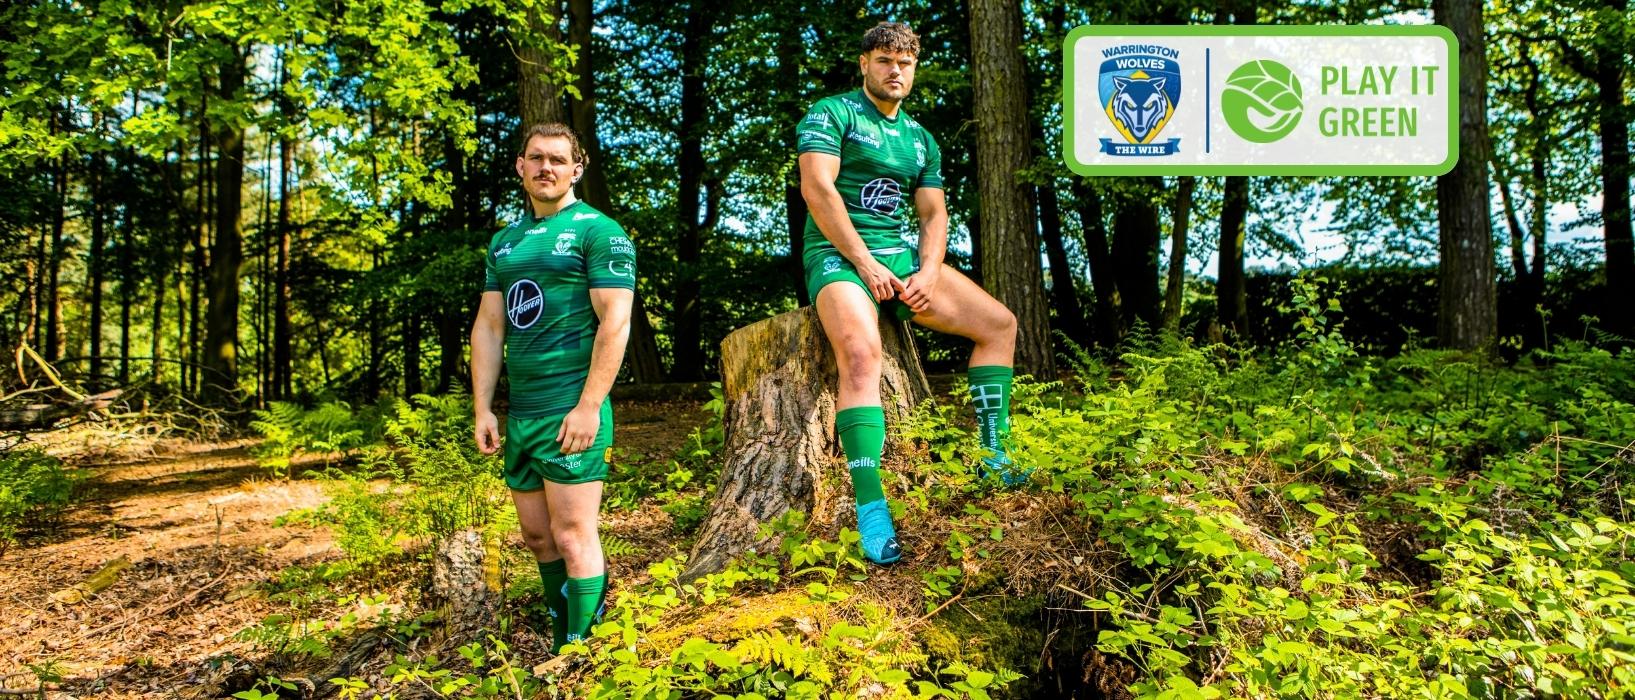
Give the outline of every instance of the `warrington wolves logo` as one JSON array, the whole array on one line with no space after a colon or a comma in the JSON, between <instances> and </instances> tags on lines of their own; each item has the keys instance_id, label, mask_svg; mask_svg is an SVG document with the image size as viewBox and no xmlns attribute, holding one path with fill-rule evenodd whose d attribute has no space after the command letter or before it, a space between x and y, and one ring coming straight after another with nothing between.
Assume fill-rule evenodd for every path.
<instances>
[{"instance_id":1,"label":"warrington wolves logo","mask_svg":"<svg viewBox=\"0 0 1635 700\"><path fill-rule=\"evenodd\" d=\"M1155 140L1174 115L1180 100L1181 80L1178 51L1165 45L1131 44L1105 48L1099 75L1099 96L1113 127L1126 143L1115 143L1113 138L1101 138L1101 152L1117 156L1166 156L1177 152L1180 139L1175 137L1159 144Z\"/></svg>"}]
</instances>

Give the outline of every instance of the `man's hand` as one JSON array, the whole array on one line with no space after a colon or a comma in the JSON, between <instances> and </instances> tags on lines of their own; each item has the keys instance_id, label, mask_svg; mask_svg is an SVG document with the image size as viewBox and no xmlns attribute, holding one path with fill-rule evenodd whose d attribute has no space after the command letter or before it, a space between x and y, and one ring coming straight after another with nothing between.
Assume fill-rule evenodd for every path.
<instances>
[{"instance_id":1,"label":"man's hand","mask_svg":"<svg viewBox=\"0 0 1635 700\"><path fill-rule=\"evenodd\" d=\"M889 268L870 256L863 264L857 267L857 272L860 278L868 288L876 302L882 302L897 296L898 291L904 288L904 283L891 272Z\"/></svg>"},{"instance_id":2,"label":"man's hand","mask_svg":"<svg viewBox=\"0 0 1635 700\"><path fill-rule=\"evenodd\" d=\"M898 298L916 314L924 312L929 309L938 282L940 278L941 265L924 268L908 276Z\"/></svg>"},{"instance_id":3,"label":"man's hand","mask_svg":"<svg viewBox=\"0 0 1635 700\"><path fill-rule=\"evenodd\" d=\"M482 411L475 414L475 441L480 452L486 455L492 455L501 448L501 439L498 428L497 417L490 411Z\"/></svg>"},{"instance_id":4,"label":"man's hand","mask_svg":"<svg viewBox=\"0 0 1635 700\"><path fill-rule=\"evenodd\" d=\"M565 455L583 452L592 445L599 430L600 418L600 405L588 405L580 403L564 417L556 440L560 443L560 452Z\"/></svg>"}]
</instances>

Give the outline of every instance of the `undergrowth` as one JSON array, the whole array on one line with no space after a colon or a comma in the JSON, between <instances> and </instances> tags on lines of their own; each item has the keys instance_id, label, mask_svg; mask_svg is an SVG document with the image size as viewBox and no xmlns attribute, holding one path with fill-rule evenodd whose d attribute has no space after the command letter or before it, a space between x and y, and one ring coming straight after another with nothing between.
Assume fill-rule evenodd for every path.
<instances>
[{"instance_id":1,"label":"undergrowth","mask_svg":"<svg viewBox=\"0 0 1635 700\"><path fill-rule=\"evenodd\" d=\"M888 484L900 530L919 546L892 570L871 569L856 557L854 532L819 533L793 513L766 530L777 549L747 554L717 573L683 583L681 556L654 561L640 580L620 583L608 616L584 643L568 648L577 664L534 668L505 633L477 641L445 660L404 647L386 677L394 689L452 697L983 697L1021 691L1043 669L1038 648L1002 649L1049 642L1038 611L1070 594L1097 652L1130 672L1116 684L1137 697L1619 697L1635 689L1635 563L1628 506L1635 455L1635 355L1563 340L1508 365L1455 351L1411 350L1389 358L1360 353L1346 338L1321 277L1301 277L1285 310L1298 332L1287 346L1257 353L1159 338L1136 342L1115 363L1075 350L1070 383L1019 381L1013 394L1013 458L1033 471L1024 489L1009 493L972 475L977 449L962 390L923 406L893 431L918 446ZM386 446L360 448L362 470L339 478L335 501L302 517L336 527L350 562L378 561L411 540L472 526L512 527L494 461L471 450L468 412L458 399L419 398L382 415ZM609 512L656 503L673 517L675 537L686 537L704 514L723 446L718 420L699 429L668 459L637 462L607 486ZM357 697L367 686L359 677L332 680L343 697ZM515 586L513 596L537 597L537 587Z\"/></svg>"}]
</instances>

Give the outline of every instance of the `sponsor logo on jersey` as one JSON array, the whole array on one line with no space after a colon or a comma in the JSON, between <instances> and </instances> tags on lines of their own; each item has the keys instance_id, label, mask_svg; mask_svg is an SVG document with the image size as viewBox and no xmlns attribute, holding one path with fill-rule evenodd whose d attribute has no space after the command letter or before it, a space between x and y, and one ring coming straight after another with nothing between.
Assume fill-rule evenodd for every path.
<instances>
[{"instance_id":1,"label":"sponsor logo on jersey","mask_svg":"<svg viewBox=\"0 0 1635 700\"><path fill-rule=\"evenodd\" d=\"M838 145L837 141L831 134L820 131L804 131L800 133L801 140L810 139L817 139Z\"/></svg>"},{"instance_id":2,"label":"sponsor logo on jersey","mask_svg":"<svg viewBox=\"0 0 1635 700\"><path fill-rule=\"evenodd\" d=\"M895 213L900 204L902 194L901 185L891 178L878 178L863 185L860 191L860 204L864 208L882 215L891 215Z\"/></svg>"},{"instance_id":3,"label":"sponsor logo on jersey","mask_svg":"<svg viewBox=\"0 0 1635 700\"><path fill-rule=\"evenodd\" d=\"M830 275L839 272L841 267L841 258L837 256L830 256L825 258L823 265L823 275Z\"/></svg>"},{"instance_id":4,"label":"sponsor logo on jersey","mask_svg":"<svg viewBox=\"0 0 1635 700\"><path fill-rule=\"evenodd\" d=\"M599 217L598 213L590 212L586 212L582 213L577 213L572 217L572 221L579 221L589 219L594 219Z\"/></svg>"},{"instance_id":5,"label":"sponsor logo on jersey","mask_svg":"<svg viewBox=\"0 0 1635 700\"><path fill-rule=\"evenodd\" d=\"M840 97L841 101L851 107L855 111L860 111L863 107L861 103L854 101L848 97Z\"/></svg>"},{"instance_id":6,"label":"sponsor logo on jersey","mask_svg":"<svg viewBox=\"0 0 1635 700\"><path fill-rule=\"evenodd\" d=\"M513 252L512 244L510 242L506 242L501 248L495 251L494 255L495 259L506 256Z\"/></svg>"},{"instance_id":7,"label":"sponsor logo on jersey","mask_svg":"<svg viewBox=\"0 0 1635 700\"><path fill-rule=\"evenodd\" d=\"M610 274L620 277L634 278L632 262L626 261L610 261L608 264L608 270Z\"/></svg>"},{"instance_id":8,"label":"sponsor logo on jersey","mask_svg":"<svg viewBox=\"0 0 1635 700\"><path fill-rule=\"evenodd\" d=\"M571 255L573 245L576 240L577 234L572 232L562 232L557 237L553 251L553 255Z\"/></svg>"},{"instance_id":9,"label":"sponsor logo on jersey","mask_svg":"<svg viewBox=\"0 0 1635 700\"><path fill-rule=\"evenodd\" d=\"M847 135L849 139L872 146L877 149L881 147L882 143L879 137L859 130L856 130Z\"/></svg>"},{"instance_id":10,"label":"sponsor logo on jersey","mask_svg":"<svg viewBox=\"0 0 1635 700\"><path fill-rule=\"evenodd\" d=\"M611 252L616 255L634 255L635 251L633 244L628 237L620 236L614 236L609 238Z\"/></svg>"},{"instance_id":11,"label":"sponsor logo on jersey","mask_svg":"<svg viewBox=\"0 0 1635 700\"><path fill-rule=\"evenodd\" d=\"M886 134L893 137L898 137L901 135L898 130L887 127L882 126L881 130Z\"/></svg>"},{"instance_id":12,"label":"sponsor logo on jersey","mask_svg":"<svg viewBox=\"0 0 1635 700\"><path fill-rule=\"evenodd\" d=\"M543 313L543 297L540 287L530 279L521 279L511 285L506 295L506 316L514 328L520 330L529 328L537 322Z\"/></svg>"},{"instance_id":13,"label":"sponsor logo on jersey","mask_svg":"<svg viewBox=\"0 0 1635 700\"><path fill-rule=\"evenodd\" d=\"M808 115L805 120L806 123L815 124L826 128L831 126L831 121L829 115L825 112L815 112Z\"/></svg>"},{"instance_id":14,"label":"sponsor logo on jersey","mask_svg":"<svg viewBox=\"0 0 1635 700\"><path fill-rule=\"evenodd\" d=\"M916 152L916 161L918 166L924 167L926 160L926 148L923 142L915 141L914 145Z\"/></svg>"}]
</instances>

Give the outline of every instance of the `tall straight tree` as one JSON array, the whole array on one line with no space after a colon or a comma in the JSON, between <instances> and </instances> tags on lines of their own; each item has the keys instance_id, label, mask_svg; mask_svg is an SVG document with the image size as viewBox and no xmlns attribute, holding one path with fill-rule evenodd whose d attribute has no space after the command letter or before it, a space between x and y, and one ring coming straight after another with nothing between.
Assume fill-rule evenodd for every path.
<instances>
[{"instance_id":1,"label":"tall straight tree","mask_svg":"<svg viewBox=\"0 0 1635 700\"><path fill-rule=\"evenodd\" d=\"M1248 210L1248 178L1243 176L1228 176L1224 179L1219 231L1217 281L1217 324L1222 331L1242 338L1248 331L1245 273L1246 222Z\"/></svg>"},{"instance_id":2,"label":"tall straight tree","mask_svg":"<svg viewBox=\"0 0 1635 700\"><path fill-rule=\"evenodd\" d=\"M715 225L721 193L719 183L707 183L706 163L703 154L703 140L706 128L708 97L705 93L705 65L717 10L714 3L696 1L689 4L681 50L681 98L680 107L677 196L679 229L676 253L679 273L675 288L671 328L674 353L671 377L678 380L697 380L703 377L704 364L701 331L701 287L698 270L701 262L705 235Z\"/></svg>"},{"instance_id":3,"label":"tall straight tree","mask_svg":"<svg viewBox=\"0 0 1635 700\"><path fill-rule=\"evenodd\" d=\"M1018 173L1032 163L1025 73L1021 51L1021 13L1019 0L971 0L969 19L972 51L971 76L977 125L974 131L978 171L980 256L979 261L984 286L1018 318L1016 363L1019 370L1049 377L1054 374L1054 358L1051 347L1047 304L1043 288L1037 225L1031 187Z\"/></svg>"},{"instance_id":4,"label":"tall straight tree","mask_svg":"<svg viewBox=\"0 0 1635 700\"><path fill-rule=\"evenodd\" d=\"M1150 331L1159 329L1161 321L1161 295L1158 282L1158 260L1161 225L1154 195L1163 191L1163 180L1157 177L1125 178L1117 191L1117 201L1114 215L1111 251L1114 277L1118 290L1123 324L1126 329L1139 321Z\"/></svg>"},{"instance_id":5,"label":"tall straight tree","mask_svg":"<svg viewBox=\"0 0 1635 700\"><path fill-rule=\"evenodd\" d=\"M579 94L577 100L570 97L569 106L573 126L589 159L589 164L582 180L582 191L587 202L601 211L612 213L614 209L599 137L597 133L597 107L594 75L595 61L592 38L594 12L592 0L569 0L569 22L568 43L577 47L578 51L574 72L573 83ZM638 382L648 383L661 381L664 374L652 327L639 289L632 312L630 341L627 355L631 376Z\"/></svg>"},{"instance_id":6,"label":"tall straight tree","mask_svg":"<svg viewBox=\"0 0 1635 700\"><path fill-rule=\"evenodd\" d=\"M1182 311L1183 291L1191 209L1195 178L1191 176L1179 177L1177 184L1168 271L1164 297L1163 328L1174 333L1179 330Z\"/></svg>"},{"instance_id":7,"label":"tall straight tree","mask_svg":"<svg viewBox=\"0 0 1635 700\"><path fill-rule=\"evenodd\" d=\"M1120 302L1105 220L1101 188L1082 176L1070 177L1071 189L1079 207L1078 212L1082 241L1090 271L1095 305L1095 338L1102 346L1111 347L1117 344L1122 334L1123 326L1120 320Z\"/></svg>"},{"instance_id":8,"label":"tall straight tree","mask_svg":"<svg viewBox=\"0 0 1635 700\"><path fill-rule=\"evenodd\" d=\"M1486 96L1487 68L1481 0L1433 0L1433 12L1437 22L1448 27L1457 39L1459 50L1459 129L1460 157L1451 172L1438 178L1437 187L1440 262L1438 278L1440 295L1438 331L1440 343L1446 347L1475 350L1488 346L1497 334L1497 315L1488 172L1490 146L1486 126Z\"/></svg>"},{"instance_id":9,"label":"tall straight tree","mask_svg":"<svg viewBox=\"0 0 1635 700\"><path fill-rule=\"evenodd\" d=\"M241 211L244 164L244 127L230 117L219 122L214 130L218 153L215 168L215 239L211 250L207 288L208 304L204 364L209 371L202 379L203 385L211 388L204 393L220 403L230 401L236 388L240 274L243 260ZM245 55L236 45L226 48L228 55L220 67L219 98L228 105L233 105L240 99L246 76Z\"/></svg>"},{"instance_id":10,"label":"tall straight tree","mask_svg":"<svg viewBox=\"0 0 1635 700\"><path fill-rule=\"evenodd\" d=\"M1591 53L1587 55L1559 36L1552 37L1560 49L1566 65L1593 83L1596 89L1597 121L1601 158L1602 210L1606 259L1607 303L1602 306L1608 316L1604 321L1617 333L1635 336L1635 306L1629 302L1635 298L1635 233L1632 229L1631 210L1631 177L1632 173L1629 135L1631 116L1629 93L1625 88L1625 64L1629 47L1629 0L1603 0L1588 13L1598 24Z\"/></svg>"}]
</instances>

